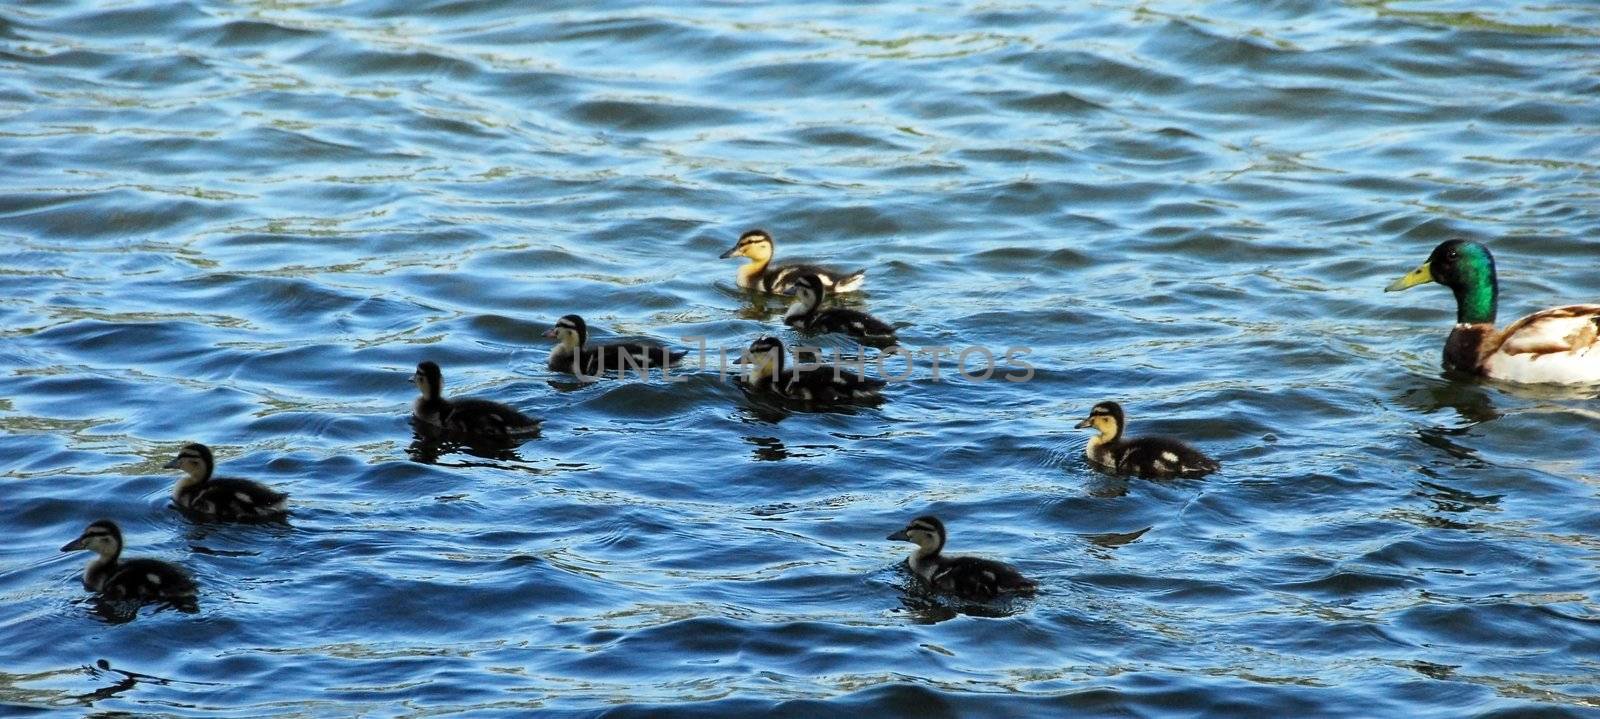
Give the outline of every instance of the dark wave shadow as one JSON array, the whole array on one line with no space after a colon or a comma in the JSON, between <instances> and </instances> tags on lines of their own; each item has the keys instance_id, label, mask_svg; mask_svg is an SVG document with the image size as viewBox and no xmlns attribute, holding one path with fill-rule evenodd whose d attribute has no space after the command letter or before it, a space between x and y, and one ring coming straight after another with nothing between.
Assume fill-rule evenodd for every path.
<instances>
[{"instance_id":1,"label":"dark wave shadow","mask_svg":"<svg viewBox=\"0 0 1600 719\"><path fill-rule=\"evenodd\" d=\"M116 677L114 683L70 698L75 702L90 707L96 702L117 697L141 684L149 684L165 686L177 683L201 686L218 686L213 683L176 680L114 668L106 658L96 660L95 665L83 668L91 679L98 679L109 674ZM107 713L102 716L125 716L120 713Z\"/></svg>"}]
</instances>

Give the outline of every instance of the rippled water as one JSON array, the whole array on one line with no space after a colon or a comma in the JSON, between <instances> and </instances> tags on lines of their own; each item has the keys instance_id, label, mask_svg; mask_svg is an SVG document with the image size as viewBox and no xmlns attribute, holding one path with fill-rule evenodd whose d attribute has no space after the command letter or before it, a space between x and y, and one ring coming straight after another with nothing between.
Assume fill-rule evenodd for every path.
<instances>
[{"instance_id":1,"label":"rippled water","mask_svg":"<svg viewBox=\"0 0 1600 719\"><path fill-rule=\"evenodd\" d=\"M1380 292L1450 235L1485 239L1501 264L1503 321L1555 303L1600 300L1594 239L1600 232L1600 9L1588 3L1350 2L941 3L705 4L668 9L619 3L315 0L299 2L17 2L0 8L0 470L1 706L187 715L424 715L525 710L690 716L775 715L1558 716L1600 712L1600 408L1594 394L1447 381L1437 358L1454 309L1444 288ZM838 413L790 412L751 400L708 370L683 381L575 383L546 371L543 332L562 313L583 313L596 334L737 347L774 328L781 303L752 305L718 254L756 225L774 232L779 254L871 269L861 306L904 325L906 346L1030 347L1031 382L935 380L927 356L882 406ZM409 453L409 371L424 357L442 363L451 390L501 398L547 418L544 434L511 454ZM84 557L56 551L99 516L121 522L133 553L184 563L203 584L199 612L105 616L77 583ZM974 607L919 593L897 564L908 547L882 538L927 511L950 524L952 548L1010 559L1045 586L1038 598ZM1134 429L1186 436L1223 460L1224 472L1201 481L1124 481L1086 467L1074 423L1102 398L1125 403ZM224 470L291 492L296 512L287 526L197 525L168 508L173 473L158 469L185 440L212 444Z\"/></svg>"}]
</instances>

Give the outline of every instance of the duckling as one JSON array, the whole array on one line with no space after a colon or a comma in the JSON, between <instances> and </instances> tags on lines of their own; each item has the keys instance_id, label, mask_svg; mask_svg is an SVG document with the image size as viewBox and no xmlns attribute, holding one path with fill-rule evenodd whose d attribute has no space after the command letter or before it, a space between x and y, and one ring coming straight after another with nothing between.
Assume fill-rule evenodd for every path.
<instances>
[{"instance_id":1,"label":"duckling","mask_svg":"<svg viewBox=\"0 0 1600 719\"><path fill-rule=\"evenodd\" d=\"M1007 593L1029 593L1037 590L1037 583L1024 577L1013 566L994 560L966 556L950 557L941 554L946 542L946 530L941 521L934 516L922 516L913 520L903 529L888 536L887 540L908 541L918 545L905 562L910 570L934 589L951 593L968 599L987 601Z\"/></svg>"},{"instance_id":2,"label":"duckling","mask_svg":"<svg viewBox=\"0 0 1600 719\"><path fill-rule=\"evenodd\" d=\"M749 258L752 262L742 265L737 271L737 283L740 288L767 293L782 294L788 292L794 278L801 274L814 274L835 293L858 291L864 283L866 269L846 274L834 270L807 264L770 265L775 245L770 234L760 229L753 229L744 233L732 248L720 256L725 259L741 256Z\"/></svg>"},{"instance_id":3,"label":"duckling","mask_svg":"<svg viewBox=\"0 0 1600 719\"><path fill-rule=\"evenodd\" d=\"M154 559L135 559L119 561L123 545L122 535L117 525L109 520L99 520L89 525L79 537L61 548L62 552L86 550L95 552L97 556L88 563L82 581L86 589L99 593L107 599L176 600L195 597L197 586L189 575L178 566Z\"/></svg>"},{"instance_id":4,"label":"duckling","mask_svg":"<svg viewBox=\"0 0 1600 719\"><path fill-rule=\"evenodd\" d=\"M1183 476L1188 477L1200 476L1220 469L1219 463L1179 440L1161 437L1122 438L1125 422L1123 410L1117 402L1105 401L1095 405L1087 418L1077 424L1075 428L1092 428L1098 431L1098 435L1090 439L1085 449L1085 455L1090 461L1110 468L1117 472L1133 474L1146 478Z\"/></svg>"},{"instance_id":5,"label":"duckling","mask_svg":"<svg viewBox=\"0 0 1600 719\"><path fill-rule=\"evenodd\" d=\"M1432 281L1452 288L1457 304L1457 320L1444 345L1443 362L1446 369L1519 383L1600 383L1600 304L1584 304L1546 309L1524 317L1498 332L1495 328L1498 290L1494 259L1483 244L1453 238L1438 245L1424 264L1385 287L1386 292L1400 291Z\"/></svg>"},{"instance_id":6,"label":"duckling","mask_svg":"<svg viewBox=\"0 0 1600 719\"><path fill-rule=\"evenodd\" d=\"M892 344L895 340L895 328L869 314L851 309L839 308L820 309L826 294L825 286L816 274L804 274L795 278L793 285L796 298L785 314L784 323L802 332L813 333L844 333L865 343L878 344Z\"/></svg>"},{"instance_id":7,"label":"duckling","mask_svg":"<svg viewBox=\"0 0 1600 719\"><path fill-rule=\"evenodd\" d=\"M559 319L554 327L544 333L545 337L558 339L557 346L552 350L549 360L549 369L590 377L594 377L606 372L622 372L637 367L645 368L675 365L687 354L687 350L676 350L652 343L631 342L588 345L586 323L579 315L569 314Z\"/></svg>"},{"instance_id":8,"label":"duckling","mask_svg":"<svg viewBox=\"0 0 1600 719\"><path fill-rule=\"evenodd\" d=\"M414 403L413 416L416 421L450 432L490 439L513 439L529 437L537 434L542 420L530 417L507 405L489 400L468 398L446 399L442 397L442 379L439 366L430 360L419 363L412 379L422 395Z\"/></svg>"},{"instance_id":9,"label":"duckling","mask_svg":"<svg viewBox=\"0 0 1600 719\"><path fill-rule=\"evenodd\" d=\"M785 348L778 338L764 337L753 342L748 351L748 358L739 361L753 365L747 381L754 388L772 392L782 397L810 402L832 403L876 399L886 383L881 380L867 378L835 366L827 366L804 368L785 368Z\"/></svg>"},{"instance_id":10,"label":"duckling","mask_svg":"<svg viewBox=\"0 0 1600 719\"><path fill-rule=\"evenodd\" d=\"M286 511L287 496L256 482L243 479L214 477L214 459L211 450L203 444L192 443L183 447L176 457L163 467L169 469L180 469L185 473L174 485L173 500L178 507L223 520L257 519L282 516Z\"/></svg>"}]
</instances>

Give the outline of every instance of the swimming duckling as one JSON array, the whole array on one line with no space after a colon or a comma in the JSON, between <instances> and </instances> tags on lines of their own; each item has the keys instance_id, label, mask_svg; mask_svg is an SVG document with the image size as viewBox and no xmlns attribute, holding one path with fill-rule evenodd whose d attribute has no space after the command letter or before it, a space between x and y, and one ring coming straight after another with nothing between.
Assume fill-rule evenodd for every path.
<instances>
[{"instance_id":1,"label":"swimming duckling","mask_svg":"<svg viewBox=\"0 0 1600 719\"><path fill-rule=\"evenodd\" d=\"M1135 474L1145 478L1182 476L1189 477L1199 476L1220 469L1219 463L1181 441L1164 437L1122 438L1125 420L1121 406L1117 402L1107 401L1096 404L1087 418L1077 424L1075 428L1092 428L1098 431L1098 435L1090 439L1085 449L1085 456L1090 460L1120 473Z\"/></svg>"},{"instance_id":2,"label":"swimming duckling","mask_svg":"<svg viewBox=\"0 0 1600 719\"><path fill-rule=\"evenodd\" d=\"M636 368L660 367L676 364L687 354L687 350L676 350L652 343L629 342L588 345L586 323L579 315L571 314L559 319L553 328L545 332L544 336L558 339L549 359L549 368L556 371L567 372L586 377L595 377L605 372L622 372Z\"/></svg>"},{"instance_id":3,"label":"swimming duckling","mask_svg":"<svg viewBox=\"0 0 1600 719\"><path fill-rule=\"evenodd\" d=\"M753 342L748 351L748 358L739 361L753 365L747 381L754 388L771 392L787 398L811 402L831 403L875 399L886 383L881 380L864 377L835 366L824 366L804 368L785 368L785 346L775 337L764 337Z\"/></svg>"},{"instance_id":4,"label":"swimming duckling","mask_svg":"<svg viewBox=\"0 0 1600 719\"><path fill-rule=\"evenodd\" d=\"M430 360L419 363L412 379L422 395L414 402L413 417L419 422L450 432L492 439L508 439L529 437L537 434L541 420L530 417L507 405L489 400L466 398L446 400L442 395L442 379L439 366Z\"/></svg>"},{"instance_id":5,"label":"swimming duckling","mask_svg":"<svg viewBox=\"0 0 1600 719\"><path fill-rule=\"evenodd\" d=\"M1485 245L1453 238L1438 245L1424 264L1384 288L1386 292L1400 291L1430 281L1452 288L1457 304L1457 321L1446 341L1443 354L1443 365L1448 369L1497 379L1525 383L1600 383L1600 304L1574 305L1543 310L1517 320L1502 331L1495 330L1498 287L1493 257Z\"/></svg>"},{"instance_id":6,"label":"swimming duckling","mask_svg":"<svg viewBox=\"0 0 1600 719\"><path fill-rule=\"evenodd\" d=\"M836 293L852 292L860 289L864 282L866 269L847 274L810 264L798 264L770 265L774 248L772 237L765 230L753 229L741 235L734 247L722 254L722 259L740 256L751 258L752 262L742 265L737 272L737 283L740 288L761 292L782 294L788 292L794 278L802 274L816 274L824 285Z\"/></svg>"},{"instance_id":7,"label":"swimming duckling","mask_svg":"<svg viewBox=\"0 0 1600 719\"><path fill-rule=\"evenodd\" d=\"M895 329L886 323L866 313L851 309L839 308L820 309L826 294L826 289L820 278L813 274L804 274L794 279L794 289L796 298L785 314L784 323L802 332L815 333L843 333L867 343L878 344L892 344L895 340Z\"/></svg>"},{"instance_id":8,"label":"swimming duckling","mask_svg":"<svg viewBox=\"0 0 1600 719\"><path fill-rule=\"evenodd\" d=\"M153 559L135 559L119 561L123 545L122 535L117 525L109 520L99 520L89 525L78 538L62 547L61 552L87 550L95 552L97 556L88 563L82 580L85 588L99 593L107 599L175 600L195 597L197 590L195 583L185 571L176 565Z\"/></svg>"},{"instance_id":9,"label":"swimming duckling","mask_svg":"<svg viewBox=\"0 0 1600 719\"><path fill-rule=\"evenodd\" d=\"M941 521L933 516L922 516L913 520L903 529L888 536L889 540L908 541L918 545L906 562L911 571L934 589L952 593L964 598L985 601L1006 593L1026 593L1037 590L1037 583L1024 577L1014 567L998 561L966 556L946 557L941 552L946 542L946 530Z\"/></svg>"},{"instance_id":10,"label":"swimming duckling","mask_svg":"<svg viewBox=\"0 0 1600 719\"><path fill-rule=\"evenodd\" d=\"M256 482L243 479L214 477L214 459L211 450L203 444L192 443L183 447L175 458L163 467L169 469L180 469L185 473L174 485L173 500L178 507L223 520L255 519L281 516L286 510L287 496Z\"/></svg>"}]
</instances>

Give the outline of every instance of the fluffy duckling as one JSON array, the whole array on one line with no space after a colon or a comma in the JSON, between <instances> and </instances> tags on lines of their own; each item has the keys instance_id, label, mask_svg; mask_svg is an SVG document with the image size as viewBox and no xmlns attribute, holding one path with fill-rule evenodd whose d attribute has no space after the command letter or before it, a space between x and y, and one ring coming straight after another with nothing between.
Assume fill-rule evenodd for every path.
<instances>
[{"instance_id":1,"label":"fluffy duckling","mask_svg":"<svg viewBox=\"0 0 1600 719\"><path fill-rule=\"evenodd\" d=\"M413 416L415 420L448 432L492 439L513 439L537 435L541 420L530 417L507 405L489 400L468 398L446 399L442 396L442 379L439 366L430 360L419 363L412 379L421 395L414 403Z\"/></svg>"},{"instance_id":2,"label":"fluffy duckling","mask_svg":"<svg viewBox=\"0 0 1600 719\"><path fill-rule=\"evenodd\" d=\"M559 319L553 328L545 332L545 337L557 339L557 346L552 350L549 360L550 369L594 378L605 372L623 372L638 367L646 368L675 365L687 354L687 350L675 350L652 343L629 342L588 345L586 322L578 315L570 314Z\"/></svg>"},{"instance_id":3,"label":"fluffy duckling","mask_svg":"<svg viewBox=\"0 0 1600 719\"><path fill-rule=\"evenodd\" d=\"M841 308L822 309L821 306L826 296L826 287L819 276L812 274L805 274L796 277L793 284L796 298L785 314L784 323L799 331L809 333L844 333L865 343L878 344L892 344L895 340L895 329L886 323L866 313L851 309Z\"/></svg>"},{"instance_id":4,"label":"fluffy duckling","mask_svg":"<svg viewBox=\"0 0 1600 719\"><path fill-rule=\"evenodd\" d=\"M1090 439L1085 449L1085 456L1091 461L1119 472L1150 478L1182 476L1189 477L1200 476L1220 469L1219 463L1179 440L1161 437L1122 438L1126 418L1121 407L1117 402L1107 401L1095 405L1087 418L1077 424L1075 428L1093 428L1099 433Z\"/></svg>"},{"instance_id":5,"label":"fluffy duckling","mask_svg":"<svg viewBox=\"0 0 1600 719\"><path fill-rule=\"evenodd\" d=\"M737 283L740 288L759 292L782 294L788 291L794 278L803 274L813 274L818 276L825 286L837 293L858 291L864 283L866 269L860 270L848 274L810 264L795 264L771 265L774 245L771 235L761 229L753 229L744 233L732 248L721 255L722 259L744 256L753 261L743 265L737 270Z\"/></svg>"},{"instance_id":6,"label":"fluffy duckling","mask_svg":"<svg viewBox=\"0 0 1600 719\"><path fill-rule=\"evenodd\" d=\"M911 571L934 589L954 594L969 599L987 601L1003 594L1032 592L1037 589L1037 583L1024 577L1014 567L998 561L966 556L950 557L941 553L946 541L946 530L941 521L933 516L922 516L913 520L904 528L888 536L889 540L908 541L917 545L906 562Z\"/></svg>"},{"instance_id":7,"label":"fluffy duckling","mask_svg":"<svg viewBox=\"0 0 1600 719\"><path fill-rule=\"evenodd\" d=\"M1457 303L1457 320L1444 345L1443 364L1447 369L1519 383L1600 383L1600 304L1583 304L1548 309L1523 317L1502 330L1495 330L1498 290L1494 259L1486 246L1453 238L1438 245L1424 264L1387 286L1385 292L1399 291L1433 281L1451 288Z\"/></svg>"},{"instance_id":8,"label":"fluffy duckling","mask_svg":"<svg viewBox=\"0 0 1600 719\"><path fill-rule=\"evenodd\" d=\"M94 552L97 556L88 563L82 580L85 588L99 593L107 599L166 600L180 600L194 597L197 591L196 584L186 572L176 565L153 559L140 559L120 560L123 544L122 534L116 524L108 520L100 520L89 525L79 537L61 548L62 552L86 550Z\"/></svg>"},{"instance_id":9,"label":"fluffy duckling","mask_svg":"<svg viewBox=\"0 0 1600 719\"><path fill-rule=\"evenodd\" d=\"M182 470L184 474L174 485L173 500L178 507L223 520L259 519L282 516L286 511L287 496L256 482L243 479L214 477L214 459L211 450L203 444L192 443L183 447L175 458L163 467Z\"/></svg>"},{"instance_id":10,"label":"fluffy duckling","mask_svg":"<svg viewBox=\"0 0 1600 719\"><path fill-rule=\"evenodd\" d=\"M831 403L875 399L886 383L881 380L864 377L838 367L826 366L803 368L786 368L784 345L775 337L764 337L753 342L748 351L748 358L739 361L752 365L747 382L754 388L771 392L786 398L811 402Z\"/></svg>"}]
</instances>

